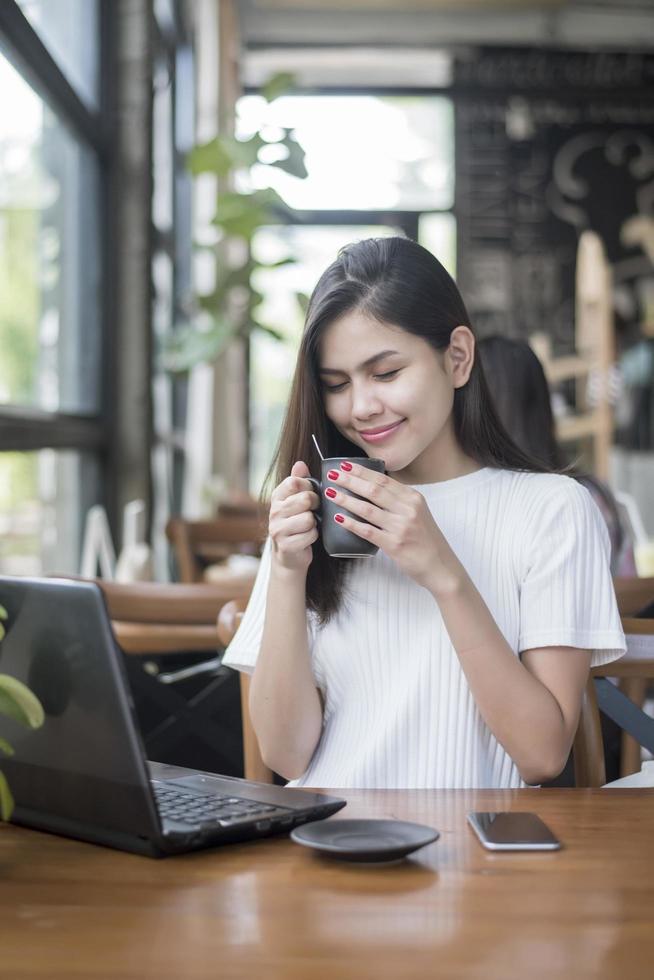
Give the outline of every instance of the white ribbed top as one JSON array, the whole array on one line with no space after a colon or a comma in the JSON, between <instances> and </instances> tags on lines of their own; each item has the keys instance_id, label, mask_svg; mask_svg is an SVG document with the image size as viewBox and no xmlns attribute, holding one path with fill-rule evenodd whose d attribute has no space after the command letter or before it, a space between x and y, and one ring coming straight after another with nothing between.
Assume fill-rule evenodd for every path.
<instances>
[{"instance_id":1,"label":"white ribbed top","mask_svg":"<svg viewBox=\"0 0 654 980\"><path fill-rule=\"evenodd\" d=\"M306 773L291 785L324 787L433 787L519 787L523 785L516 766L482 720L432 594L404 574L393 561L380 552L375 557L353 560L346 580L347 598L339 613L322 629L317 628L313 614L307 616L313 672L325 702L323 734ZM515 654L530 648L560 645L593 650L593 666L622 656L625 646L609 569L609 539L603 519L587 491L572 479L561 475L521 473L485 468L453 480L415 487L423 494L438 525L476 585ZM252 673L261 641L270 564L269 544L241 626L222 661L229 666Z\"/></svg>"}]
</instances>

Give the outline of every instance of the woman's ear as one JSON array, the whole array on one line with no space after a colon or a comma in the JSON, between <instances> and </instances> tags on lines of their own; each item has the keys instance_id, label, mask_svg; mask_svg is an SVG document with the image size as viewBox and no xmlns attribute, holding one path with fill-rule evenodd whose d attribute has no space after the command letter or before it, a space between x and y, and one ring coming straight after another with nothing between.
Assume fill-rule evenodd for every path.
<instances>
[{"instance_id":1,"label":"woman's ear","mask_svg":"<svg viewBox=\"0 0 654 980\"><path fill-rule=\"evenodd\" d=\"M470 328L464 325L460 325L453 330L450 336L450 342L446 352L446 356L452 381L455 388L463 387L468 382L475 358L475 338Z\"/></svg>"}]
</instances>

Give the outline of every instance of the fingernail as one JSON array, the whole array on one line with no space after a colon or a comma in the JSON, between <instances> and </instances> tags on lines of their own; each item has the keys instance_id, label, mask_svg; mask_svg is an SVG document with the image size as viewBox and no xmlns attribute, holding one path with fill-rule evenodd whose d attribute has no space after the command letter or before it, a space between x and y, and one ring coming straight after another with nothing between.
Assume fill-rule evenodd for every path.
<instances>
[{"instance_id":1,"label":"fingernail","mask_svg":"<svg viewBox=\"0 0 654 980\"><path fill-rule=\"evenodd\" d=\"M334 520L340 524L344 524L345 518L342 514L339 513L334 516Z\"/></svg>"},{"instance_id":2,"label":"fingernail","mask_svg":"<svg viewBox=\"0 0 654 980\"><path fill-rule=\"evenodd\" d=\"M340 464L342 470L348 472L352 470L352 465L349 461L345 461Z\"/></svg>"},{"instance_id":3,"label":"fingernail","mask_svg":"<svg viewBox=\"0 0 654 980\"><path fill-rule=\"evenodd\" d=\"M339 476L339 475L338 471L333 470L329 470L327 474L327 478L333 481L337 480Z\"/></svg>"},{"instance_id":4,"label":"fingernail","mask_svg":"<svg viewBox=\"0 0 654 980\"><path fill-rule=\"evenodd\" d=\"M325 495L330 498L335 498L336 496L336 491L332 488L330 487L325 490Z\"/></svg>"}]
</instances>

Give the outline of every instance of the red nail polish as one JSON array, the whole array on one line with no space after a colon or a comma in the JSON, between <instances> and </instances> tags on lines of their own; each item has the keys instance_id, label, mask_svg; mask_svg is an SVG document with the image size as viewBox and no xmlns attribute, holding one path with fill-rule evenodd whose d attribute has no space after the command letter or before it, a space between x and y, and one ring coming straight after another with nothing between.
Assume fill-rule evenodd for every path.
<instances>
[{"instance_id":1,"label":"red nail polish","mask_svg":"<svg viewBox=\"0 0 654 980\"><path fill-rule=\"evenodd\" d=\"M329 470L327 474L327 478L333 481L337 480L339 476L339 475L338 471L333 470Z\"/></svg>"},{"instance_id":2,"label":"red nail polish","mask_svg":"<svg viewBox=\"0 0 654 980\"><path fill-rule=\"evenodd\" d=\"M345 520L344 516L341 514L337 514L334 516L334 520L340 524L343 524Z\"/></svg>"},{"instance_id":3,"label":"red nail polish","mask_svg":"<svg viewBox=\"0 0 654 980\"><path fill-rule=\"evenodd\" d=\"M333 488L329 487L325 490L325 495L330 498L335 498L336 496L336 492Z\"/></svg>"},{"instance_id":4,"label":"red nail polish","mask_svg":"<svg viewBox=\"0 0 654 980\"><path fill-rule=\"evenodd\" d=\"M347 472L351 471L352 469L352 465L349 461L345 461L340 464L341 465L341 469Z\"/></svg>"}]
</instances>

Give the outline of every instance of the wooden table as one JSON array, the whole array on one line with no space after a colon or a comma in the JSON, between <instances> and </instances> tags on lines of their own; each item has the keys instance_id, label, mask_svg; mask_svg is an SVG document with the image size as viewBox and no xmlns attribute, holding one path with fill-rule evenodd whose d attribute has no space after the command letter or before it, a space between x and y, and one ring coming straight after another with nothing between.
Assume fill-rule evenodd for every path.
<instances>
[{"instance_id":1,"label":"wooden table","mask_svg":"<svg viewBox=\"0 0 654 980\"><path fill-rule=\"evenodd\" d=\"M14 827L0 826L0 976L18 980L74 978L114 980L225 978L282 980L458 978L505 980L534 978L644 980L654 971L654 790L549 790L507 791L343 791L350 804L336 817L371 816L412 819L441 829L441 839L400 864L371 867L349 865L322 858L283 837L156 861ZM464 821L468 809L510 809L535 809L565 843L562 852L500 855L483 851Z\"/></svg>"}]
</instances>

